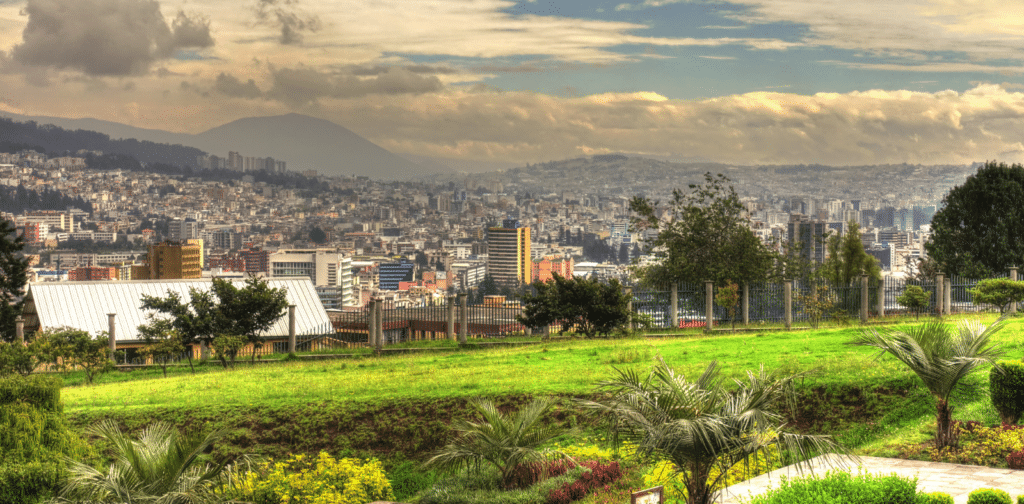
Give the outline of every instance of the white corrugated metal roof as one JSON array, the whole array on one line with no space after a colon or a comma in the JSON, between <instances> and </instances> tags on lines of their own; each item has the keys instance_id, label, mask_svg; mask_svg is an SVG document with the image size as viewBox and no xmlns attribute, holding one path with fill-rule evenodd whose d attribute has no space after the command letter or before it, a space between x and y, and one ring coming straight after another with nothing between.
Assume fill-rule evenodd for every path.
<instances>
[{"instance_id":1,"label":"white corrugated metal roof","mask_svg":"<svg viewBox=\"0 0 1024 504\"><path fill-rule=\"evenodd\" d=\"M209 291L212 285L212 279L192 279L184 280L61 282L30 283L26 300L33 306L42 329L66 326L88 331L92 335L109 329L107 313L116 313L116 336L118 341L139 341L137 326L148 322L147 315L152 311L140 309L142 295L165 297L169 291L177 292L182 300L187 302L190 298L189 289ZM287 288L287 302L296 306L296 334L321 334L330 329L330 321L309 277L265 278L271 288ZM288 333L288 317L286 313L265 333L265 337L286 337ZM226 279L240 288L244 282L240 279ZM27 307L27 312L34 311L32 307Z\"/></svg>"}]
</instances>

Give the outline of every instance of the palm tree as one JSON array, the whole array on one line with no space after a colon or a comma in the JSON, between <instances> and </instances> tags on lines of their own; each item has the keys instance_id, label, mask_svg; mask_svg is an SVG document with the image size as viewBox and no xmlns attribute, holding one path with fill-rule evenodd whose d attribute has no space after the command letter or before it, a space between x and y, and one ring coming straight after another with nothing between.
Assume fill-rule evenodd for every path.
<instances>
[{"instance_id":1,"label":"palm tree","mask_svg":"<svg viewBox=\"0 0 1024 504\"><path fill-rule=\"evenodd\" d=\"M677 375L663 360L645 378L630 370L618 370L619 377L599 384L599 392L610 393L610 399L604 402L580 401L584 405L609 420L616 440L621 436L634 443L640 456L660 456L671 462L682 476L689 504L709 504L713 502L729 469L742 462L745 466L757 453L770 458L786 451L801 470L813 455L846 452L831 437L793 434L784 431L784 418L775 410L783 400L792 399L792 382L795 376L780 378L762 368L759 373L748 372L745 381L736 380L737 390L728 390L720 379L717 362L711 362L697 380L689 381L682 375ZM779 450L766 450L774 445ZM711 477L717 467L717 476Z\"/></svg>"},{"instance_id":2,"label":"palm tree","mask_svg":"<svg viewBox=\"0 0 1024 504\"><path fill-rule=\"evenodd\" d=\"M474 400L470 403L481 417L482 421L458 420L452 426L458 434L454 440L438 451L425 464L451 473L464 469L477 472L485 465L493 466L500 472L502 485L507 487L515 467L525 463L545 460L550 453L561 453L554 450L544 450L539 447L565 432L558 426L544 426L541 419L551 405L550 401L538 398L524 408L510 414L502 414L491 400Z\"/></svg>"},{"instance_id":3,"label":"palm tree","mask_svg":"<svg viewBox=\"0 0 1024 504\"><path fill-rule=\"evenodd\" d=\"M85 431L111 443L115 451L114 460L105 473L78 461L69 461L68 480L55 502L69 502L181 504L203 504L217 501L214 491L225 465L199 464L201 454L215 442L225 435L224 431L181 435L172 426L162 423L152 424L141 433L138 440L129 439L112 421L107 420Z\"/></svg>"},{"instance_id":4,"label":"palm tree","mask_svg":"<svg viewBox=\"0 0 1024 504\"><path fill-rule=\"evenodd\" d=\"M950 404L950 397L960 384L962 379L984 364L993 364L1003 353L1002 348L991 343L991 337L1003 327L1004 317L987 327L976 321L972 322L962 321L954 332L948 324L935 321L908 328L893 330L865 330L853 344L875 347L882 351L879 356L889 353L908 366L922 381L936 400L937 419L936 448L955 447L957 443L957 436L954 430L951 416L954 408Z\"/></svg>"}]
</instances>

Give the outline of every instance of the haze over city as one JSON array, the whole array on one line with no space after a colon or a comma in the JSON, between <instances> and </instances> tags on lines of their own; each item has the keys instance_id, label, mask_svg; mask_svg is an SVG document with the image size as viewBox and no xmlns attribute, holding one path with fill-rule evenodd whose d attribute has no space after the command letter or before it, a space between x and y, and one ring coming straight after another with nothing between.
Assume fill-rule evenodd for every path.
<instances>
[{"instance_id":1,"label":"haze over city","mask_svg":"<svg viewBox=\"0 0 1024 504\"><path fill-rule=\"evenodd\" d=\"M1024 117L1021 71L1024 19L1014 3L993 1L964 4L938 0L905 1L738 0L727 2L657 0L607 1L343 1L275 0L198 2L123 0L0 0L0 112L23 115L98 119L181 133L198 133L240 118L296 112L335 122L397 154L519 164L610 152L742 164L967 163L982 160L1020 161L1024 154L1019 135Z\"/></svg>"}]
</instances>

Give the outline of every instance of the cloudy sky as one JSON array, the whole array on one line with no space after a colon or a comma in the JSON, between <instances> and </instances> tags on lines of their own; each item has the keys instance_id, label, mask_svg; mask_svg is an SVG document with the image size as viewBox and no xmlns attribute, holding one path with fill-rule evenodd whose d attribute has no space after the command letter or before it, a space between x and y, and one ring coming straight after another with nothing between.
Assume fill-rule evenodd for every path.
<instances>
[{"instance_id":1,"label":"cloudy sky","mask_svg":"<svg viewBox=\"0 0 1024 504\"><path fill-rule=\"evenodd\" d=\"M748 164L811 163L839 164L912 163L964 163L981 160L1024 161L1024 8L1019 0L521 0L0 0L0 109L20 114L97 118L150 128L196 133L242 117L299 112L336 122L394 152L473 160L534 162L601 153L619 152Z\"/></svg>"}]
</instances>

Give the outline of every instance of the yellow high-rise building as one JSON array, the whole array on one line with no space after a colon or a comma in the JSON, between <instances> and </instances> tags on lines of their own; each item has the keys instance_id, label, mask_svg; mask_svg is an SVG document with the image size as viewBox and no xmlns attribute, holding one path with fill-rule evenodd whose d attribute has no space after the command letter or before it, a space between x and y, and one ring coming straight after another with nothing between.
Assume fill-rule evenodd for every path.
<instances>
[{"instance_id":1,"label":"yellow high-rise building","mask_svg":"<svg viewBox=\"0 0 1024 504\"><path fill-rule=\"evenodd\" d=\"M488 239L487 243L488 263L487 268L488 272L497 284L511 286L521 283L530 283L532 279L531 240L529 227L522 226L520 222L514 219L506 219L501 227L492 227L488 229Z\"/></svg>"},{"instance_id":2,"label":"yellow high-rise building","mask_svg":"<svg viewBox=\"0 0 1024 504\"><path fill-rule=\"evenodd\" d=\"M198 244L189 244L165 242L149 246L148 260L149 270L149 279L155 280L164 279L190 279L201 278L202 268L202 246Z\"/></svg>"}]
</instances>

